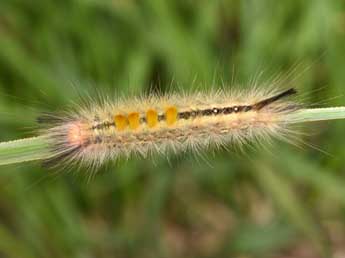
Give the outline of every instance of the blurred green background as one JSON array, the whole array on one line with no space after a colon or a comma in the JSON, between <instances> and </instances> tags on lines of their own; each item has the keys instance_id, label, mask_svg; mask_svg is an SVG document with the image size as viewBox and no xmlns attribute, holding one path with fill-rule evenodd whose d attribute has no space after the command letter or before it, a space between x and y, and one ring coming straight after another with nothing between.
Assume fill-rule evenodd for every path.
<instances>
[{"instance_id":1,"label":"blurred green background","mask_svg":"<svg viewBox=\"0 0 345 258\"><path fill-rule=\"evenodd\" d=\"M244 154L233 151L207 151L197 157L190 153L146 160L135 158L105 167L92 180L87 181L88 171L65 173L61 171L47 171L38 163L32 163L0 167L0 257L333 257L345 257L345 147L345 121L333 121L307 125L301 138L309 144L317 146L329 155L307 145L301 148L276 141L265 149L259 147ZM306 104L317 103L327 106L344 104L345 70L345 3L340 0L275 1L271 0L234 1L218 0L58 0L0 0L0 140L4 141L32 135L36 116L41 111L56 111L78 101L80 95L96 92L139 94L150 89L163 91L222 85L230 86L233 78L243 86L264 69L263 80L276 73L289 71L299 63L308 68L294 82Z\"/></svg>"}]
</instances>

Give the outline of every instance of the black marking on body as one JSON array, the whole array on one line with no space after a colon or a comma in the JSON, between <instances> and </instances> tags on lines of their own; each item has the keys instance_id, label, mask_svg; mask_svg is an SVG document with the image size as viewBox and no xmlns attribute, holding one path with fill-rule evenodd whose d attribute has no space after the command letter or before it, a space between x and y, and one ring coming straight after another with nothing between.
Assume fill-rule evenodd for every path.
<instances>
[{"instance_id":1,"label":"black marking on body","mask_svg":"<svg viewBox=\"0 0 345 258\"><path fill-rule=\"evenodd\" d=\"M234 111L233 107L227 107L223 109L223 114L230 114L234 112Z\"/></svg>"},{"instance_id":2,"label":"black marking on body","mask_svg":"<svg viewBox=\"0 0 345 258\"><path fill-rule=\"evenodd\" d=\"M203 116L211 116L213 114L212 109L204 109L206 110L202 110L201 113Z\"/></svg>"},{"instance_id":3,"label":"black marking on body","mask_svg":"<svg viewBox=\"0 0 345 258\"><path fill-rule=\"evenodd\" d=\"M158 117L158 121L164 121L166 119L165 114L159 114Z\"/></svg>"},{"instance_id":4,"label":"black marking on body","mask_svg":"<svg viewBox=\"0 0 345 258\"><path fill-rule=\"evenodd\" d=\"M293 88L291 88L281 93L269 98L263 100L259 102L258 102L252 106L253 110L259 110L270 104L279 100L286 97L296 94L298 92Z\"/></svg>"},{"instance_id":5,"label":"black marking on body","mask_svg":"<svg viewBox=\"0 0 345 258\"><path fill-rule=\"evenodd\" d=\"M180 112L178 115L179 119L186 119L186 120L190 118L191 114L191 112L186 111L184 112Z\"/></svg>"},{"instance_id":6,"label":"black marking on body","mask_svg":"<svg viewBox=\"0 0 345 258\"><path fill-rule=\"evenodd\" d=\"M98 130L110 128L108 127L115 127L115 123L113 122L105 121L107 122L100 123L95 125L90 128L93 130L98 129Z\"/></svg>"},{"instance_id":7,"label":"black marking on body","mask_svg":"<svg viewBox=\"0 0 345 258\"><path fill-rule=\"evenodd\" d=\"M192 112L191 110L191 115L193 118L197 116L199 112L198 110L193 110Z\"/></svg>"}]
</instances>

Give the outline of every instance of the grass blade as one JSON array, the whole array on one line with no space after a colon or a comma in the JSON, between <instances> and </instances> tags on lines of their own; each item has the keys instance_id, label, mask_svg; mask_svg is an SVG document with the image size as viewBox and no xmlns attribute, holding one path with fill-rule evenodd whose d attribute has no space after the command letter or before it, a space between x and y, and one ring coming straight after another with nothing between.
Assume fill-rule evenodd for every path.
<instances>
[{"instance_id":1,"label":"grass blade","mask_svg":"<svg viewBox=\"0 0 345 258\"><path fill-rule=\"evenodd\" d=\"M0 165L4 165L8 164L17 163L28 161L44 159L49 158L50 154L49 149L49 145L47 139L43 136L38 136L40 137L35 137L5 142L0 143Z\"/></svg>"},{"instance_id":2,"label":"grass blade","mask_svg":"<svg viewBox=\"0 0 345 258\"><path fill-rule=\"evenodd\" d=\"M310 122L327 120L344 119L345 119L345 107L332 107L328 108L324 108L304 109L300 110L294 113L288 115L289 124L290 123L297 123Z\"/></svg>"}]
</instances>

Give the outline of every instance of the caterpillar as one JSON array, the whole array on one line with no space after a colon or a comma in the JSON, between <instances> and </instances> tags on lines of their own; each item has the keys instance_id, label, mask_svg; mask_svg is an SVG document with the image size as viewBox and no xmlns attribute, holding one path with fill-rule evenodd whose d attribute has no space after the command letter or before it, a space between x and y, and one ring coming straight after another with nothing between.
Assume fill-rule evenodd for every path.
<instances>
[{"instance_id":1,"label":"caterpillar","mask_svg":"<svg viewBox=\"0 0 345 258\"><path fill-rule=\"evenodd\" d=\"M256 88L245 92L233 92L223 89L218 91L160 95L158 94L139 97L104 101L85 106L61 115L44 114L37 119L42 126L41 133L47 137L52 155L45 163L49 166L58 164L77 163L88 166L97 167L109 160L115 160L120 157L129 157L137 154L144 157L154 153L164 153L171 151L178 153L189 149L198 151L213 146L241 145L252 142L266 140L272 137L285 137L289 131L289 115L302 107L298 103L288 100L289 96L295 95L297 92L293 87L282 91Z\"/></svg>"}]
</instances>

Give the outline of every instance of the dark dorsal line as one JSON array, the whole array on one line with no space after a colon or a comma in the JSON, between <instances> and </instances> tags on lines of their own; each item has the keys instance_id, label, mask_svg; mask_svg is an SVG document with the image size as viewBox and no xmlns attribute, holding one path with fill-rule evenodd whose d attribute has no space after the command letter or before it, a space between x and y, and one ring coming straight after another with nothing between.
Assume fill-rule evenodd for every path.
<instances>
[{"instance_id":1,"label":"dark dorsal line","mask_svg":"<svg viewBox=\"0 0 345 258\"><path fill-rule=\"evenodd\" d=\"M263 100L252 105L233 106L229 107L221 108L213 108L201 110L188 111L182 112L179 113L179 118L182 119L189 119L190 117L203 116L224 115L241 112L247 112L253 110L259 110L272 103L280 99L297 93L297 91L293 88L291 88L281 93L269 98Z\"/></svg>"},{"instance_id":2,"label":"dark dorsal line","mask_svg":"<svg viewBox=\"0 0 345 258\"><path fill-rule=\"evenodd\" d=\"M242 105L219 108L213 107L215 108L203 109L199 110L183 111L178 113L178 118L186 120L191 119L198 117L205 116L228 115L233 113L246 112L253 110L256 111L260 110L265 107L281 99L297 93L297 92L293 87L287 90L272 97L263 100L256 103L252 105ZM111 127L116 127L115 122L102 122L104 123L99 123L91 127L91 129L103 129ZM163 121L167 118L164 113L163 114L159 114L157 120L159 121ZM140 123L144 124L148 122L145 116L140 117Z\"/></svg>"},{"instance_id":3,"label":"dark dorsal line","mask_svg":"<svg viewBox=\"0 0 345 258\"><path fill-rule=\"evenodd\" d=\"M116 123L112 122L106 121L102 123L99 123L91 127L91 129L101 129L108 128L116 125L114 124Z\"/></svg>"},{"instance_id":4,"label":"dark dorsal line","mask_svg":"<svg viewBox=\"0 0 345 258\"><path fill-rule=\"evenodd\" d=\"M272 103L280 99L296 94L298 92L293 88L291 88L283 92L272 97L268 98L256 103L257 104L252 105L252 109L255 110L259 110Z\"/></svg>"},{"instance_id":5,"label":"dark dorsal line","mask_svg":"<svg viewBox=\"0 0 345 258\"><path fill-rule=\"evenodd\" d=\"M194 118L200 116L209 116L224 115L228 115L233 113L246 112L252 110L252 106L248 105L245 105L241 106L235 106L220 108L214 108L199 110L188 111L180 112L178 115L180 119L185 119Z\"/></svg>"}]
</instances>

